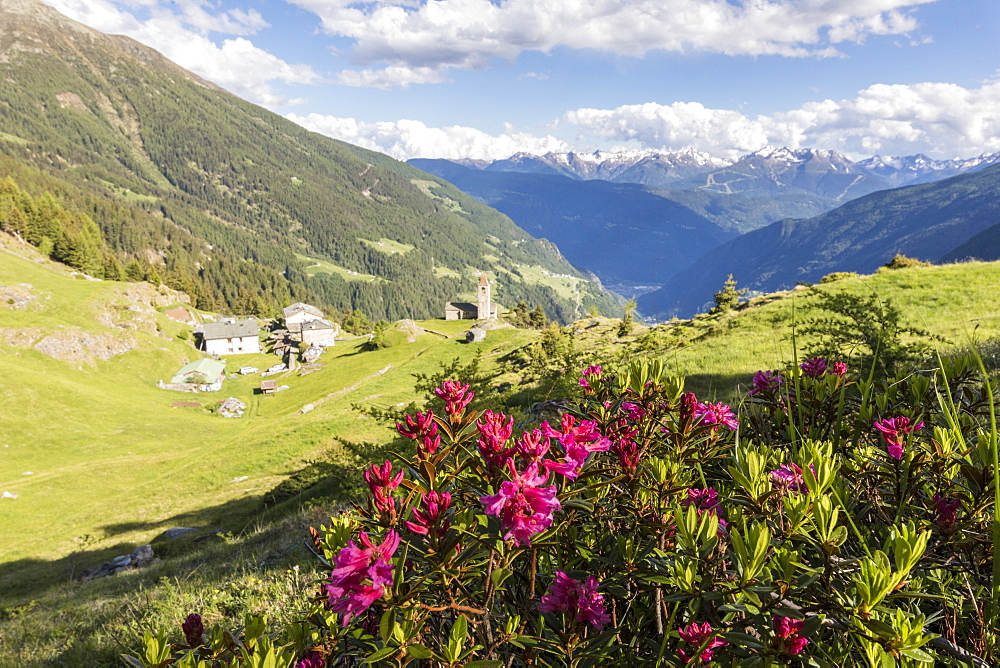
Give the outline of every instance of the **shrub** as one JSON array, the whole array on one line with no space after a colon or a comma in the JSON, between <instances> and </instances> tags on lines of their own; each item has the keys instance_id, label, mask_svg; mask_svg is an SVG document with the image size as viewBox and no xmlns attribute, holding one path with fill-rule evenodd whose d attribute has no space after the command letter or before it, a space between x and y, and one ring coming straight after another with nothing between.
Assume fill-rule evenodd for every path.
<instances>
[{"instance_id":1,"label":"shrub","mask_svg":"<svg viewBox=\"0 0 1000 668\"><path fill-rule=\"evenodd\" d=\"M849 278L859 277L858 272L851 272L834 272L826 275L821 278L820 283L825 284L830 283Z\"/></svg>"},{"instance_id":2,"label":"shrub","mask_svg":"<svg viewBox=\"0 0 1000 668\"><path fill-rule=\"evenodd\" d=\"M993 496L1000 493L994 473L998 439L991 421L993 396L968 356L930 374L870 382L854 381L844 363L814 357L791 369L758 372L738 417L728 405L699 400L654 362L634 363L614 373L591 365L578 381L584 396L556 423L515 431L512 419L497 410L470 411L470 387L450 379L434 390L443 412L415 412L396 427L416 448L408 460L374 463L364 472L368 498L314 533L314 544L330 572L296 623L269 630L263 618L250 616L239 631L205 626L196 613L183 622L184 639L171 643L167 630L144 633L142 657L127 657L131 665L215 665L209 662L282 666L384 665L487 666L708 665L985 665L996 659L995 634L1000 589L993 577Z\"/></svg>"},{"instance_id":3,"label":"shrub","mask_svg":"<svg viewBox=\"0 0 1000 668\"><path fill-rule=\"evenodd\" d=\"M913 258L897 253L891 260L884 265L884 267L891 270L918 267L925 267L932 266L932 263Z\"/></svg>"}]
</instances>

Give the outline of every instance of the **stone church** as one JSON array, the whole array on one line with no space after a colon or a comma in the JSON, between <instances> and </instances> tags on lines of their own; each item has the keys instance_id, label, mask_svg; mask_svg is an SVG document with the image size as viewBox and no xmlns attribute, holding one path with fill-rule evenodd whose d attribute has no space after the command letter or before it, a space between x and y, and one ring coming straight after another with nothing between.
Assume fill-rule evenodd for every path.
<instances>
[{"instance_id":1,"label":"stone church","mask_svg":"<svg viewBox=\"0 0 1000 668\"><path fill-rule=\"evenodd\" d=\"M486 275L482 273L478 286L477 303L459 302L447 302L445 306L445 320L477 319L482 320L493 319L497 317L497 306L491 303L491 284Z\"/></svg>"}]
</instances>

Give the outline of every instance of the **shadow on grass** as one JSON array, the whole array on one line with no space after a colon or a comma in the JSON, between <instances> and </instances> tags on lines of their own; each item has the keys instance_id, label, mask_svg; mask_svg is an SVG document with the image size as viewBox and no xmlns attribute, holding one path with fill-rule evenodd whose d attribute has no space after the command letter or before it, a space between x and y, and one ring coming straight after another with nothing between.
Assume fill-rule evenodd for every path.
<instances>
[{"instance_id":1,"label":"shadow on grass","mask_svg":"<svg viewBox=\"0 0 1000 668\"><path fill-rule=\"evenodd\" d=\"M71 579L72 570L80 564L98 565L109 558L132 551L132 544L120 543L106 549L82 550L58 561L24 560L0 566L4 578L10 580L31 569L50 571L51 577L43 584L15 599L8 582L0 583L0 666L78 667L122 666L121 653L137 654L141 646L139 638L143 629L169 628L178 637L182 620L192 611L229 618L230 626L237 626L245 613L288 599L289 581L296 580L299 594L292 591L291 614L295 616L325 572L305 544L309 541L308 526L319 527L331 514L326 507L304 508L300 505L288 505L282 513L261 512L240 532L238 510L230 503L208 510L209 514L234 512L228 527L233 533L210 540L168 541L163 559L143 568L126 571L118 575L85 582Z\"/></svg>"},{"instance_id":2,"label":"shadow on grass","mask_svg":"<svg viewBox=\"0 0 1000 668\"><path fill-rule=\"evenodd\" d=\"M25 558L0 564L0 606L18 604L79 581L80 574L89 569L95 569L118 556L131 554L136 547L149 543L165 530L174 527L191 527L203 532L220 531L236 535L242 534L263 522L274 519L274 514L261 511L261 497L254 495L197 511L181 513L161 521L151 522L136 521L105 525L97 530L102 534L96 538L87 537L87 542L101 542L101 547L83 547L63 557L51 559ZM108 541L123 533L154 531L137 542L116 542L109 545ZM71 586L87 586L86 582ZM0 620L4 614L0 608Z\"/></svg>"},{"instance_id":3,"label":"shadow on grass","mask_svg":"<svg viewBox=\"0 0 1000 668\"><path fill-rule=\"evenodd\" d=\"M750 385L751 377L744 373L732 374L694 374L688 374L685 378L685 391L694 392L701 401L720 401L733 404L737 403L745 396Z\"/></svg>"}]
</instances>

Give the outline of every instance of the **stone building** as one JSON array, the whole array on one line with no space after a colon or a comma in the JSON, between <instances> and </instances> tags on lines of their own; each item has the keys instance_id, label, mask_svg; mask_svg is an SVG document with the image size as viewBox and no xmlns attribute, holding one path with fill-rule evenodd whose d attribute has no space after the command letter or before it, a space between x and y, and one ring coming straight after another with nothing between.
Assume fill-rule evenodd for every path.
<instances>
[{"instance_id":1,"label":"stone building","mask_svg":"<svg viewBox=\"0 0 1000 668\"><path fill-rule=\"evenodd\" d=\"M301 341L303 347L315 345L320 346L334 346L335 338L339 332L339 326L325 319L319 318L307 321L299 325L292 325L288 327L289 336L294 340Z\"/></svg>"},{"instance_id":2,"label":"stone building","mask_svg":"<svg viewBox=\"0 0 1000 668\"><path fill-rule=\"evenodd\" d=\"M491 284L486 275L482 274L478 283L477 303L459 302L446 302L445 309L445 320L475 319L484 320L492 319L497 317L497 307L491 301Z\"/></svg>"}]
</instances>

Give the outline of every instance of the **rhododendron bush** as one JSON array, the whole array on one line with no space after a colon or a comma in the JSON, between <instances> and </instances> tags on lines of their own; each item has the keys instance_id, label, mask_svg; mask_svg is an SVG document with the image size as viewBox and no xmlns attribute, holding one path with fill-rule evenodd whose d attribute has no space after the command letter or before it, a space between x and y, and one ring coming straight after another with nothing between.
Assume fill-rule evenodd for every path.
<instances>
[{"instance_id":1,"label":"rhododendron bush","mask_svg":"<svg viewBox=\"0 0 1000 668\"><path fill-rule=\"evenodd\" d=\"M785 370L763 370L747 381L747 396L737 408L683 391L683 381L665 376L659 363L634 363L618 371L592 365L581 374L579 401L572 410L536 424L521 424L498 408L470 412L471 390L457 378L436 390L445 410L413 413L396 426L412 454L371 464L363 475L371 494L312 537L326 572L296 624L266 633L254 619L240 632L203 628L200 618L184 620L184 639L160 652L162 662L193 666L224 662L281 666L402 665L447 666L747 665L990 665L996 655L997 593L992 531L997 441L991 393L971 360L946 361L944 370L881 382L860 380L840 361L814 358ZM165 640L148 633L145 650Z\"/></svg>"}]
</instances>

